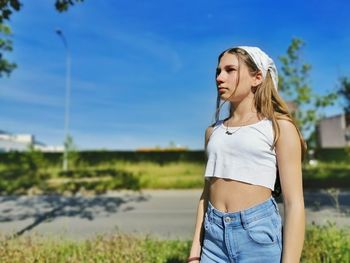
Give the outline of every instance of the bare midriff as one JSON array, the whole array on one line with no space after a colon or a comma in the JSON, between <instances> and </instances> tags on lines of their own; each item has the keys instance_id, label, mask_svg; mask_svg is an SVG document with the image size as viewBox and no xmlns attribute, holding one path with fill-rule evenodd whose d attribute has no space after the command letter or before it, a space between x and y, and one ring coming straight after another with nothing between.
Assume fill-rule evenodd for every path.
<instances>
[{"instance_id":1,"label":"bare midriff","mask_svg":"<svg viewBox=\"0 0 350 263\"><path fill-rule=\"evenodd\" d=\"M253 185L235 180L212 177L210 178L210 182L209 199L212 205L218 210L225 212L235 212L243 210L254 206L267 200L271 195L271 189L266 187L257 185Z\"/></svg>"}]
</instances>

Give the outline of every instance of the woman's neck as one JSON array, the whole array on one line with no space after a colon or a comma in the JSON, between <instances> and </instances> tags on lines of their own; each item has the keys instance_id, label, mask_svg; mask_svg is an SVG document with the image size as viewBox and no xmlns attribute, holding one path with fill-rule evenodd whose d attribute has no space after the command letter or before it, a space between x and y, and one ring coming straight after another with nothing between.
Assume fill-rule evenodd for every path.
<instances>
[{"instance_id":1,"label":"woman's neck","mask_svg":"<svg viewBox=\"0 0 350 263\"><path fill-rule=\"evenodd\" d=\"M246 99L248 100L243 100L237 103L235 102L231 102L231 112L230 116L235 120L243 120L252 115L252 113L258 114L257 113L257 111L255 107L254 102L253 100L250 100Z\"/></svg>"}]
</instances>

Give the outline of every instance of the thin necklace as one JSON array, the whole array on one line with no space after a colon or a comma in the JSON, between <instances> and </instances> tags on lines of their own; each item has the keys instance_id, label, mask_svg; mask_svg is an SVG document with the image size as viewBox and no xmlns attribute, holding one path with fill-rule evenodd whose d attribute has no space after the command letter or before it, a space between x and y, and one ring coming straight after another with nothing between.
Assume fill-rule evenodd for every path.
<instances>
[{"instance_id":1,"label":"thin necklace","mask_svg":"<svg viewBox=\"0 0 350 263\"><path fill-rule=\"evenodd\" d=\"M227 121L226 131L225 134L230 135L234 134L235 133L243 127L245 127L241 125L244 124L245 124L249 122L252 118L253 117L255 116L253 115L244 122L239 123L240 126L238 127L239 128L233 131L232 132L228 131L229 123L229 118Z\"/></svg>"}]
</instances>

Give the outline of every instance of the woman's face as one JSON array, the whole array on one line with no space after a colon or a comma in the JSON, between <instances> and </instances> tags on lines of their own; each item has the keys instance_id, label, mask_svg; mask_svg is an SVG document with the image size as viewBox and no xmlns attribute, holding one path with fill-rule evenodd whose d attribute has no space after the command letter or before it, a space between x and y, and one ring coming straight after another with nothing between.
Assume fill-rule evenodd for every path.
<instances>
[{"instance_id":1,"label":"woman's face","mask_svg":"<svg viewBox=\"0 0 350 263\"><path fill-rule=\"evenodd\" d=\"M222 100L228 100L234 102L240 101L252 93L251 89L255 78L250 75L247 67L244 62L240 62L240 71L238 71L238 59L235 54L225 53L221 58L217 68L216 76L216 80L218 91ZM239 82L238 86L236 85L239 77Z\"/></svg>"}]
</instances>

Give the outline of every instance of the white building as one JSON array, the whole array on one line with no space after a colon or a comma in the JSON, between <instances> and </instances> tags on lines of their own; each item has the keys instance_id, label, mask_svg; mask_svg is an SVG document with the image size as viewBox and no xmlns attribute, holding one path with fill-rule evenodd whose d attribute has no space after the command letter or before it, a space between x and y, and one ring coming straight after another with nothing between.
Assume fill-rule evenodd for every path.
<instances>
[{"instance_id":1,"label":"white building","mask_svg":"<svg viewBox=\"0 0 350 263\"><path fill-rule=\"evenodd\" d=\"M321 148L342 148L350 145L350 114L344 115L346 114L339 114L339 115L328 117L320 121L317 127L318 137L318 143Z\"/></svg>"},{"instance_id":2,"label":"white building","mask_svg":"<svg viewBox=\"0 0 350 263\"><path fill-rule=\"evenodd\" d=\"M26 151L30 145L34 145L34 149L40 150L46 152L62 152L63 150L63 146L49 146L42 143L36 141L34 135L28 134L13 134L5 132L0 130L0 152L19 151Z\"/></svg>"}]
</instances>

